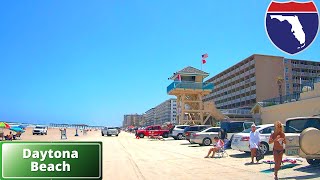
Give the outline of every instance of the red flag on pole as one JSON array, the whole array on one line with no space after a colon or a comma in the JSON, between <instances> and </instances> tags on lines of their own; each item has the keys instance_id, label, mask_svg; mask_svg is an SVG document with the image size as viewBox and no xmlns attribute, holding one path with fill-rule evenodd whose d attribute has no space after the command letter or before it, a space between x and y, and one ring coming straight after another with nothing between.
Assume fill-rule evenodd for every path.
<instances>
[{"instance_id":1,"label":"red flag on pole","mask_svg":"<svg viewBox=\"0 0 320 180\"><path fill-rule=\"evenodd\" d=\"M178 74L178 80L181 81L181 76L182 75Z\"/></svg>"},{"instance_id":2,"label":"red flag on pole","mask_svg":"<svg viewBox=\"0 0 320 180\"><path fill-rule=\"evenodd\" d=\"M202 64L205 64L206 62L206 58L208 58L208 54L206 53L207 54L203 54L202 57Z\"/></svg>"}]
</instances>

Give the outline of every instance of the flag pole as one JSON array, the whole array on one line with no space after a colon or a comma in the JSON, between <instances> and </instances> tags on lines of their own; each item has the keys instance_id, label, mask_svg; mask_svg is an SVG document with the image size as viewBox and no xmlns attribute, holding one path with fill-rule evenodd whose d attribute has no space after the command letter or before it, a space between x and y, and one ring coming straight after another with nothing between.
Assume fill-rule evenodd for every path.
<instances>
[{"instance_id":1,"label":"flag pole","mask_svg":"<svg viewBox=\"0 0 320 180\"><path fill-rule=\"evenodd\" d=\"M202 67L203 63L201 59L201 70L202 72Z\"/></svg>"}]
</instances>

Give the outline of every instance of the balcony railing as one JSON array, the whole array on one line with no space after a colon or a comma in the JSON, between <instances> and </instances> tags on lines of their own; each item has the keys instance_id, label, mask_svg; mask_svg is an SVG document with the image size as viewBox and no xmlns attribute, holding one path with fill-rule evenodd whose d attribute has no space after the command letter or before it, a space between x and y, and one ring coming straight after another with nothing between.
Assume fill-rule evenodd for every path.
<instances>
[{"instance_id":1,"label":"balcony railing","mask_svg":"<svg viewBox=\"0 0 320 180\"><path fill-rule=\"evenodd\" d=\"M251 111L246 109L220 109L221 113L225 115L235 114L242 115L251 115Z\"/></svg>"},{"instance_id":2,"label":"balcony railing","mask_svg":"<svg viewBox=\"0 0 320 180\"><path fill-rule=\"evenodd\" d=\"M167 88L167 93L168 93L173 90L176 89L183 89L200 90L210 90L212 91L214 87L213 83L206 83L190 82L179 82L181 81L177 82L178 81L171 83Z\"/></svg>"}]
</instances>

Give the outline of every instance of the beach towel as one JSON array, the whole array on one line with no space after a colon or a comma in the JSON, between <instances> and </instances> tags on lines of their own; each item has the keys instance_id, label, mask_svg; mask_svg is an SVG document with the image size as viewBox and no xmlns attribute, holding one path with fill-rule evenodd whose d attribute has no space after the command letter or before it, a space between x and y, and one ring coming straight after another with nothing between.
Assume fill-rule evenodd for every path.
<instances>
[{"instance_id":1,"label":"beach towel","mask_svg":"<svg viewBox=\"0 0 320 180\"><path fill-rule=\"evenodd\" d=\"M263 152L260 147L257 149L256 158L256 160L259 161L262 159L264 159L264 155Z\"/></svg>"}]
</instances>

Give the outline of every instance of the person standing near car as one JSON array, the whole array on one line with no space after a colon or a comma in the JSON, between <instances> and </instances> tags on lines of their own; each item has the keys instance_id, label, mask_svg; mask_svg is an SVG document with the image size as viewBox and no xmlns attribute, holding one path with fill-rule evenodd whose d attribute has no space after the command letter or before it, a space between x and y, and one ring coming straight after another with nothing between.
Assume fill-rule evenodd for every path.
<instances>
[{"instance_id":1,"label":"person standing near car","mask_svg":"<svg viewBox=\"0 0 320 180\"><path fill-rule=\"evenodd\" d=\"M256 157L257 153L257 149L259 148L260 144L260 134L257 130L256 132L256 125L254 124L251 125L251 130L249 140L249 146L251 153L251 163L254 163L254 157Z\"/></svg>"},{"instance_id":2,"label":"person standing near car","mask_svg":"<svg viewBox=\"0 0 320 180\"><path fill-rule=\"evenodd\" d=\"M225 149L228 141L227 138L227 134L223 128L220 128L218 135L219 138L223 141L225 145L224 147Z\"/></svg>"},{"instance_id":3,"label":"person standing near car","mask_svg":"<svg viewBox=\"0 0 320 180\"><path fill-rule=\"evenodd\" d=\"M275 179L278 179L278 172L281 167L282 159L284 151L284 144L286 144L286 142L285 135L283 131L283 127L280 121L276 121L274 124L275 129L274 133L272 133L269 140L269 144L275 143L274 144L273 149L273 153L275 165L274 172Z\"/></svg>"}]
</instances>

